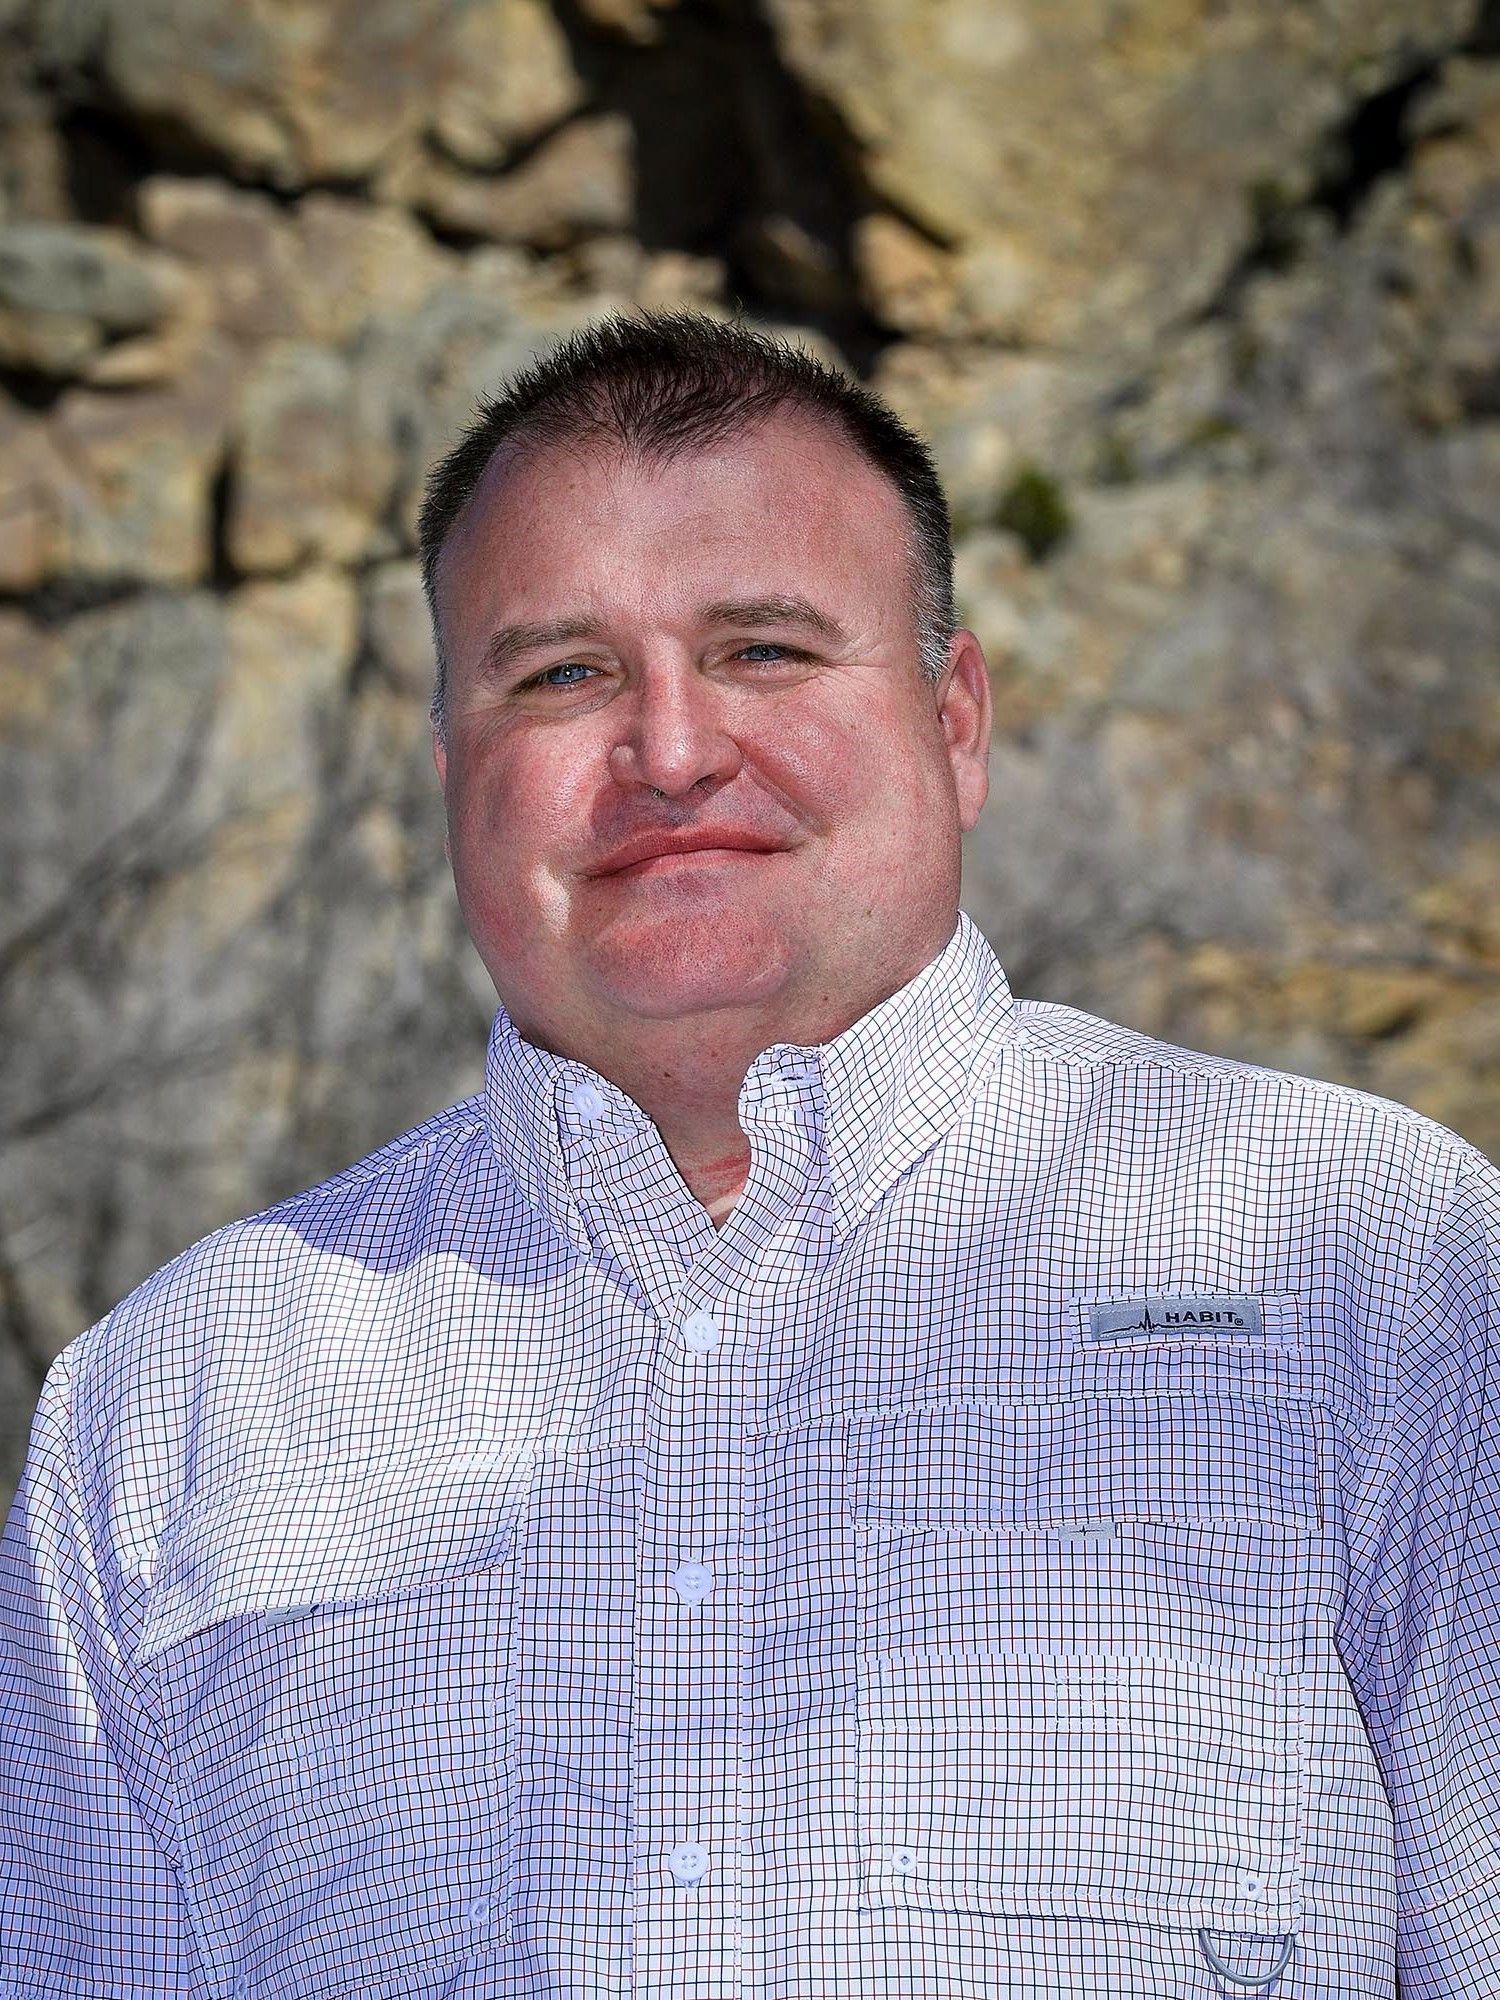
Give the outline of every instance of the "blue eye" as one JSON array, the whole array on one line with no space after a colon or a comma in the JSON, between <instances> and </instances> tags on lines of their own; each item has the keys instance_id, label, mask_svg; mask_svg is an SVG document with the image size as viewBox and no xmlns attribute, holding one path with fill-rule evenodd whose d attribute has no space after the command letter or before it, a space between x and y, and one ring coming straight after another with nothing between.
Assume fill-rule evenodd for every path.
<instances>
[{"instance_id":1,"label":"blue eye","mask_svg":"<svg viewBox=\"0 0 1500 2000\"><path fill-rule=\"evenodd\" d=\"M740 649L741 656L754 654L769 655L776 659L787 657L789 649L775 642L754 642Z\"/></svg>"},{"instance_id":2,"label":"blue eye","mask_svg":"<svg viewBox=\"0 0 1500 2000\"><path fill-rule=\"evenodd\" d=\"M578 671L586 673L593 671L581 662L565 662L551 668L543 670L524 684L529 687L534 686L568 687L580 685L577 682L562 684L549 681L548 676L563 671Z\"/></svg>"}]
</instances>

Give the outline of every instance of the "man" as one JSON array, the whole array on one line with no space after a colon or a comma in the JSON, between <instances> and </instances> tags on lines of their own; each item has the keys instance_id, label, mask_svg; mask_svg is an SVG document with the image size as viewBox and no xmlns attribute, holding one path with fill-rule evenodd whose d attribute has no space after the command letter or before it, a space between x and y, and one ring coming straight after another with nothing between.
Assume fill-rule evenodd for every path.
<instances>
[{"instance_id":1,"label":"man","mask_svg":"<svg viewBox=\"0 0 1500 2000\"><path fill-rule=\"evenodd\" d=\"M953 623L947 514L927 453L878 402L811 360L737 327L667 315L606 323L560 347L489 404L431 481L421 530L440 658L434 742L459 901L500 997L483 1091L323 1185L205 1239L67 1348L49 1376L5 1546L0 1973L21 1997L160 1994L319 2000L635 1995L637 2000L1138 2000L1249 1993L1314 2000L1484 1995L1500 1991L1500 1626L1494 1170L1466 1144L1413 1113L1357 1094L1163 1046L1065 1008L1017 1001L959 899L961 837L984 806L991 706L980 647Z\"/></svg>"}]
</instances>

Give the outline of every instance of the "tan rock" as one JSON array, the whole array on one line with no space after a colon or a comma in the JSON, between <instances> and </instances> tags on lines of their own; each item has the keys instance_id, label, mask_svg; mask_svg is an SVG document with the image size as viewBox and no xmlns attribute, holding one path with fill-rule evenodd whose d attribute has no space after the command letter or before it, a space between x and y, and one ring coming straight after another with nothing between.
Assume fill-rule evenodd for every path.
<instances>
[{"instance_id":1,"label":"tan rock","mask_svg":"<svg viewBox=\"0 0 1500 2000\"><path fill-rule=\"evenodd\" d=\"M856 228L854 251L862 295L875 317L886 327L909 334L940 334L951 329L958 290L951 260L920 234L894 216L877 213L862 218Z\"/></svg>"},{"instance_id":2,"label":"tan rock","mask_svg":"<svg viewBox=\"0 0 1500 2000\"><path fill-rule=\"evenodd\" d=\"M58 672L64 643L59 634L41 627L19 610L0 606L0 744L6 746L0 760L44 748L57 720ZM7 892L13 916L19 899L14 881Z\"/></svg>"},{"instance_id":3,"label":"tan rock","mask_svg":"<svg viewBox=\"0 0 1500 2000\"><path fill-rule=\"evenodd\" d=\"M162 924L172 928L186 915L201 928L200 953L223 949L265 920L266 912L302 872L320 806L323 749L340 725L343 697L353 665L358 625L357 595L352 579L327 571L310 570L293 580L245 584L225 603L226 667L196 776L193 810L204 829L201 864L169 905L158 905Z\"/></svg>"},{"instance_id":4,"label":"tan rock","mask_svg":"<svg viewBox=\"0 0 1500 2000\"><path fill-rule=\"evenodd\" d=\"M404 694L424 702L430 699L435 665L430 621L418 563L412 559L378 565L366 574L363 584L364 641L381 672Z\"/></svg>"},{"instance_id":5,"label":"tan rock","mask_svg":"<svg viewBox=\"0 0 1500 2000\"><path fill-rule=\"evenodd\" d=\"M1378 1039L1407 1029L1433 1008L1435 997L1435 981L1431 973L1405 968L1352 968L1340 983L1334 1020L1339 1031L1358 1039Z\"/></svg>"},{"instance_id":6,"label":"tan rock","mask_svg":"<svg viewBox=\"0 0 1500 2000\"><path fill-rule=\"evenodd\" d=\"M589 236L548 260L549 266L566 275L567 288L595 294L603 311L606 301L621 302L636 299L647 270L647 257L638 240L621 232Z\"/></svg>"},{"instance_id":7,"label":"tan rock","mask_svg":"<svg viewBox=\"0 0 1500 2000\"><path fill-rule=\"evenodd\" d=\"M179 380L169 387L122 395L77 388L62 396L49 426L58 469L56 490L47 497L60 519L60 546L56 567L62 573L87 577L185 583L205 575L211 563L210 491L219 468L225 435L232 414L235 372L232 358L220 345L205 343Z\"/></svg>"},{"instance_id":8,"label":"tan rock","mask_svg":"<svg viewBox=\"0 0 1500 2000\"><path fill-rule=\"evenodd\" d=\"M23 220L69 224L73 219L68 187L68 164L60 134L52 118L46 97L13 78L0 103L0 221Z\"/></svg>"},{"instance_id":9,"label":"tan rock","mask_svg":"<svg viewBox=\"0 0 1500 2000\"><path fill-rule=\"evenodd\" d=\"M157 175L143 182L140 198L143 231L199 277L213 320L226 332L250 342L302 334L317 340L343 344L371 320L408 310L455 270L458 260L401 211L323 192L308 194L291 211L261 194L207 180Z\"/></svg>"},{"instance_id":10,"label":"tan rock","mask_svg":"<svg viewBox=\"0 0 1500 2000\"><path fill-rule=\"evenodd\" d=\"M154 329L182 308L188 287L169 259L146 252L122 231L68 224L16 222L0 226L0 365L65 376L76 374L106 342Z\"/></svg>"},{"instance_id":11,"label":"tan rock","mask_svg":"<svg viewBox=\"0 0 1500 2000\"><path fill-rule=\"evenodd\" d=\"M267 196L207 179L154 175L142 182L138 197L141 226L147 238L208 275L215 319L226 333L251 341L292 334L303 327L301 249L292 219Z\"/></svg>"},{"instance_id":12,"label":"tan rock","mask_svg":"<svg viewBox=\"0 0 1500 2000\"><path fill-rule=\"evenodd\" d=\"M498 177L463 175L435 164L426 171L418 201L423 210L444 228L505 242L524 243L540 249L560 249L584 236L628 229L634 213L633 143L629 122L623 115L613 113L573 120L512 172Z\"/></svg>"},{"instance_id":13,"label":"tan rock","mask_svg":"<svg viewBox=\"0 0 1500 2000\"><path fill-rule=\"evenodd\" d=\"M377 415L361 408L358 377L337 351L300 341L272 345L246 383L241 401L228 524L228 551L235 567L249 574L284 571L311 559L343 563L355 562L381 545L380 520L395 476L395 453Z\"/></svg>"},{"instance_id":14,"label":"tan rock","mask_svg":"<svg viewBox=\"0 0 1500 2000\"><path fill-rule=\"evenodd\" d=\"M100 61L111 88L134 116L169 118L237 170L291 189L314 180L355 178L370 172L394 145L425 122L431 97L444 76L451 9L447 0L403 0L399 6L370 6L366 0L112 0Z\"/></svg>"},{"instance_id":15,"label":"tan rock","mask_svg":"<svg viewBox=\"0 0 1500 2000\"><path fill-rule=\"evenodd\" d=\"M402 0L400 5L371 6L364 0L110 0L100 60L112 89L134 116L169 119L238 171L290 189L318 181L366 178L429 126L452 155L469 165L490 166L582 104L582 89L557 22L541 0Z\"/></svg>"},{"instance_id":16,"label":"tan rock","mask_svg":"<svg viewBox=\"0 0 1500 2000\"><path fill-rule=\"evenodd\" d=\"M62 494L70 476L58 456L48 423L0 400L0 590L22 592L34 589L57 572L64 544Z\"/></svg>"},{"instance_id":17,"label":"tan rock","mask_svg":"<svg viewBox=\"0 0 1500 2000\"><path fill-rule=\"evenodd\" d=\"M1316 144L1345 108L1463 35L1466 0L1437 0L1414 12L1407 0L1348 0L1293 18L1277 7L1206 9L1189 0L1150 0L1127 11L1057 6L1054 0L858 0L767 0L782 55L809 90L836 107L874 190L937 239L961 252L964 305L976 326L1007 338L1056 343L1140 341L1207 302L1250 239L1254 221L1245 190L1274 176L1295 193L1309 186Z\"/></svg>"},{"instance_id":18,"label":"tan rock","mask_svg":"<svg viewBox=\"0 0 1500 2000\"><path fill-rule=\"evenodd\" d=\"M96 323L81 315L58 312L39 313L20 311L0 300L0 367L52 376L70 377L79 374L100 343L100 330Z\"/></svg>"},{"instance_id":19,"label":"tan rock","mask_svg":"<svg viewBox=\"0 0 1500 2000\"><path fill-rule=\"evenodd\" d=\"M1089 441L1093 433L1091 404L1101 378L1087 365L1046 355L951 347L938 349L909 340L886 349L874 370L873 385L930 444L944 482L958 532L993 521L1001 499L1023 462L1048 468L1055 476L1071 480L1088 472Z\"/></svg>"},{"instance_id":20,"label":"tan rock","mask_svg":"<svg viewBox=\"0 0 1500 2000\"><path fill-rule=\"evenodd\" d=\"M294 579L249 582L225 600L227 658L199 780L198 811L205 825L254 825L270 814L278 850L309 825L318 796L320 743L334 724L354 658L358 629L358 601L354 581L335 572L311 568Z\"/></svg>"},{"instance_id":21,"label":"tan rock","mask_svg":"<svg viewBox=\"0 0 1500 2000\"><path fill-rule=\"evenodd\" d=\"M443 148L464 167L484 168L499 164L521 143L529 141L582 107L584 92L556 18L542 0L473 0L454 10L448 41L446 73L436 95L431 128Z\"/></svg>"},{"instance_id":22,"label":"tan rock","mask_svg":"<svg viewBox=\"0 0 1500 2000\"><path fill-rule=\"evenodd\" d=\"M297 304L300 326L311 339L344 344L368 324L410 311L457 271L459 258L434 243L430 235L403 212L321 192L303 197L296 210Z\"/></svg>"},{"instance_id":23,"label":"tan rock","mask_svg":"<svg viewBox=\"0 0 1500 2000\"><path fill-rule=\"evenodd\" d=\"M661 15L675 7L677 0L579 0L579 10L590 23L610 34L637 45L648 45L660 39L662 28Z\"/></svg>"},{"instance_id":24,"label":"tan rock","mask_svg":"<svg viewBox=\"0 0 1500 2000\"><path fill-rule=\"evenodd\" d=\"M649 257L637 287L637 301L648 310L722 302L728 277L722 259L696 256L677 251L661 251Z\"/></svg>"}]
</instances>

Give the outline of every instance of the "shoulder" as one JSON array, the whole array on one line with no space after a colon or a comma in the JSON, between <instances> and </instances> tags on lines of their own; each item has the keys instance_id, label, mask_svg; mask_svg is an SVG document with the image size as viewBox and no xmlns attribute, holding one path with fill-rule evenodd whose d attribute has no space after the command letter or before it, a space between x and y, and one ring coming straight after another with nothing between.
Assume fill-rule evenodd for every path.
<instances>
[{"instance_id":1,"label":"shoulder","mask_svg":"<svg viewBox=\"0 0 1500 2000\"><path fill-rule=\"evenodd\" d=\"M1350 1086L1179 1046L1057 1003L1020 1000L1013 1049L1018 1057L1070 1078L1100 1116L1144 1145L1160 1145L1179 1157L1187 1151L1273 1172L1288 1192L1311 1183L1341 1185L1390 1216L1391 1205L1436 1213L1463 1186L1493 1191L1500 1179L1487 1157L1453 1131L1409 1106Z\"/></svg>"},{"instance_id":2,"label":"shoulder","mask_svg":"<svg viewBox=\"0 0 1500 2000\"><path fill-rule=\"evenodd\" d=\"M405 1299L425 1267L492 1230L516 1195L487 1141L480 1099L474 1097L439 1113L329 1179L211 1232L153 1274L64 1350L55 1366L69 1378L77 1450L106 1483L152 1468L156 1499L165 1505L186 1467L182 1447L188 1438L258 1439L262 1455L276 1455L274 1433L299 1380L325 1366L331 1354L357 1355L363 1329L392 1321L394 1299Z\"/></svg>"},{"instance_id":3,"label":"shoulder","mask_svg":"<svg viewBox=\"0 0 1500 2000\"><path fill-rule=\"evenodd\" d=\"M143 1329L173 1315L182 1323L220 1317L240 1286L258 1290L309 1252L324 1255L395 1254L441 1228L446 1214L476 1179L502 1178L485 1144L480 1101L474 1097L446 1109L325 1180L210 1232L143 1281L102 1321L69 1347L75 1374L98 1369L121 1350L128 1329Z\"/></svg>"}]
</instances>

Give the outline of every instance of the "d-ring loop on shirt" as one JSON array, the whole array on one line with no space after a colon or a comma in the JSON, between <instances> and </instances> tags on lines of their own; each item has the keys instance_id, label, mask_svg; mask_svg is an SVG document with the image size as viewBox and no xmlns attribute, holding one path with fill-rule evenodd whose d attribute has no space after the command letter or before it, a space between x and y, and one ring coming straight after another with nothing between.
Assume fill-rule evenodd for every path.
<instances>
[{"instance_id":1,"label":"d-ring loop on shirt","mask_svg":"<svg viewBox=\"0 0 1500 2000\"><path fill-rule=\"evenodd\" d=\"M1196 1934L1200 1950L1213 1972L1223 1981L1238 1988L1253 1991L1264 1991L1277 1981L1290 1963L1295 1947L1295 1934L1287 1934L1283 1941L1283 1949L1274 1967L1267 1974L1247 1975L1236 1972L1227 1966L1209 1940L1205 1930L1199 1929Z\"/></svg>"}]
</instances>

